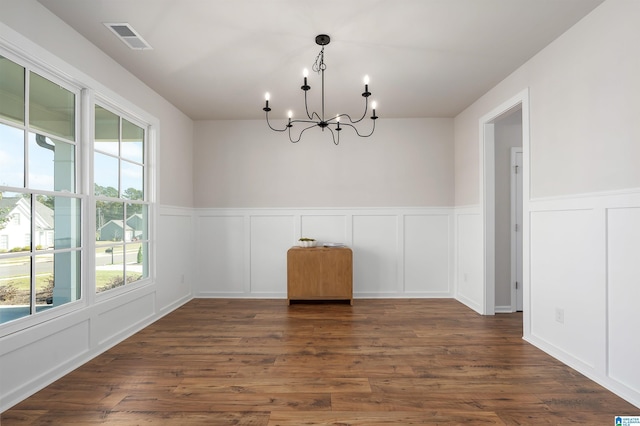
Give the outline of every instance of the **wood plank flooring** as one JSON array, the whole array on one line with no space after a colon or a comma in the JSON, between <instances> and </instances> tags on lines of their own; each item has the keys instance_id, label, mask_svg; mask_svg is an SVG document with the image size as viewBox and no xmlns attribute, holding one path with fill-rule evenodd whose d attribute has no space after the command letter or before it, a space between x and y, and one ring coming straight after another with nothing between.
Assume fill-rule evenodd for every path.
<instances>
[{"instance_id":1,"label":"wood plank flooring","mask_svg":"<svg viewBox=\"0 0 640 426\"><path fill-rule=\"evenodd\" d=\"M355 300L353 304L294 304L288 307L285 300L237 300L195 299L1 415L1 425L149 425L336 425L481 424L491 425L552 424L612 425L614 415L639 415L640 410L522 340L522 314L504 314L484 318L454 300L441 299L381 300Z\"/></svg>"}]
</instances>

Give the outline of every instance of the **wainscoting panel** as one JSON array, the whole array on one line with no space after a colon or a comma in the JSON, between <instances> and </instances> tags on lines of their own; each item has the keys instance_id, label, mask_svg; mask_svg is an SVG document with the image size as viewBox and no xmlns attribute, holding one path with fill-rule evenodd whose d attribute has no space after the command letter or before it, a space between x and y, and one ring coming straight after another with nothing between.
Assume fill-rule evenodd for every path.
<instances>
[{"instance_id":1,"label":"wainscoting panel","mask_svg":"<svg viewBox=\"0 0 640 426\"><path fill-rule=\"evenodd\" d=\"M629 208L609 209L607 214L608 254L608 310L609 314L608 331L610 350L608 360L609 377L633 389L640 390L640 369L637 362L640 356L640 207Z\"/></svg>"},{"instance_id":2,"label":"wainscoting panel","mask_svg":"<svg viewBox=\"0 0 640 426\"><path fill-rule=\"evenodd\" d=\"M46 325L35 332L39 338L7 353L2 353L0 368L0 395L29 394L34 392L29 389L40 388L38 383L62 365L66 365L89 351L89 321L85 320L56 330Z\"/></svg>"},{"instance_id":3,"label":"wainscoting panel","mask_svg":"<svg viewBox=\"0 0 640 426\"><path fill-rule=\"evenodd\" d=\"M451 245L450 238L451 232L450 228L451 216L446 214L439 215L405 215L404 220L404 293L436 297L451 297L452 292L451 285Z\"/></svg>"},{"instance_id":4,"label":"wainscoting panel","mask_svg":"<svg viewBox=\"0 0 640 426\"><path fill-rule=\"evenodd\" d=\"M300 237L314 238L320 242L339 243L345 244L351 246L352 243L348 225L351 219L348 215L344 214L340 215L315 215L303 214L301 217L301 228Z\"/></svg>"},{"instance_id":5,"label":"wainscoting panel","mask_svg":"<svg viewBox=\"0 0 640 426\"><path fill-rule=\"evenodd\" d=\"M122 340L123 336L128 336L132 331L140 328L138 324L144 322L153 316L155 311L155 296L152 292L141 297L130 300L125 303L119 301L117 303L112 300L99 304L99 312L92 325L93 331L100 339L98 344L103 345Z\"/></svg>"},{"instance_id":6,"label":"wainscoting panel","mask_svg":"<svg viewBox=\"0 0 640 426\"><path fill-rule=\"evenodd\" d=\"M364 297L377 297L387 295L392 295L400 293L400 288L398 281L398 217L394 215L354 215L353 220L353 258L354 294Z\"/></svg>"},{"instance_id":7,"label":"wainscoting panel","mask_svg":"<svg viewBox=\"0 0 640 426\"><path fill-rule=\"evenodd\" d=\"M250 293L258 297L275 297L286 298L287 284L287 260L286 253L295 238L294 229L294 215L288 215L281 216L275 215L267 215L261 216L255 215L250 218L251 283Z\"/></svg>"},{"instance_id":8,"label":"wainscoting panel","mask_svg":"<svg viewBox=\"0 0 640 426\"><path fill-rule=\"evenodd\" d=\"M219 216L208 215L199 217L196 236L197 258L197 267L195 291L197 297L207 296L209 293L233 295L240 295L245 293L245 268L248 268L248 263L245 255L248 251L248 232L245 232L245 217L240 215Z\"/></svg>"},{"instance_id":9,"label":"wainscoting panel","mask_svg":"<svg viewBox=\"0 0 640 426\"><path fill-rule=\"evenodd\" d=\"M455 221L456 279L456 298L480 314L483 310L484 291L483 262L483 230L482 217L477 208L456 209Z\"/></svg>"},{"instance_id":10,"label":"wainscoting panel","mask_svg":"<svg viewBox=\"0 0 640 426\"><path fill-rule=\"evenodd\" d=\"M354 297L453 297L453 239L451 225L452 209L447 208L284 209L201 209L196 211L198 257L196 297L209 297L286 298L286 252L303 236L323 242L343 243L352 248L354 253Z\"/></svg>"},{"instance_id":11,"label":"wainscoting panel","mask_svg":"<svg viewBox=\"0 0 640 426\"><path fill-rule=\"evenodd\" d=\"M176 304L180 304L191 298L192 292L191 286L194 281L194 258L196 251L194 244L195 240L194 219L191 209L175 209L163 209L159 218L158 225L159 233L157 247L157 262L156 266L158 287L157 296L157 302L159 310L167 312L177 308Z\"/></svg>"},{"instance_id":12,"label":"wainscoting panel","mask_svg":"<svg viewBox=\"0 0 640 426\"><path fill-rule=\"evenodd\" d=\"M604 342L605 306L602 302L605 296L603 259L598 256L603 242L599 240L598 224L596 212L590 210L561 210L532 212L530 217L531 237L531 303L534 308L531 318L531 334L570 354L590 368L595 368Z\"/></svg>"}]
</instances>

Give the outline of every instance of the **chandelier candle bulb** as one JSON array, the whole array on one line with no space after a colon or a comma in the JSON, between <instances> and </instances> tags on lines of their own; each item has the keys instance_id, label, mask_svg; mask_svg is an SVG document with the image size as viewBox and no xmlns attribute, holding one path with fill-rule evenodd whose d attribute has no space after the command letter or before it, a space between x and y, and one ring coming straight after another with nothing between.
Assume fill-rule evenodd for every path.
<instances>
[{"instance_id":1,"label":"chandelier candle bulb","mask_svg":"<svg viewBox=\"0 0 640 426\"><path fill-rule=\"evenodd\" d=\"M268 93L269 92L265 93L265 102L266 100L265 108L262 109L267 112L271 110L269 107L270 94Z\"/></svg>"},{"instance_id":2,"label":"chandelier candle bulb","mask_svg":"<svg viewBox=\"0 0 640 426\"><path fill-rule=\"evenodd\" d=\"M362 96L366 98L370 96L372 94L369 92L368 85L370 80L368 75L365 75L363 79L365 87L365 91L362 94Z\"/></svg>"},{"instance_id":3,"label":"chandelier candle bulb","mask_svg":"<svg viewBox=\"0 0 640 426\"><path fill-rule=\"evenodd\" d=\"M308 84L308 80L307 80L309 73L308 69L304 67L303 72L304 83L301 87L302 90L306 91L310 89L310 87Z\"/></svg>"}]
</instances>

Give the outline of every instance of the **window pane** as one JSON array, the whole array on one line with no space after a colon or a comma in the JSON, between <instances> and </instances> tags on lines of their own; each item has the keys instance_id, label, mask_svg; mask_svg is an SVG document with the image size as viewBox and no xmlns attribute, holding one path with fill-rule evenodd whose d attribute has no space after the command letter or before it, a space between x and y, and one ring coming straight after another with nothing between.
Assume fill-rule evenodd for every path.
<instances>
[{"instance_id":1,"label":"window pane","mask_svg":"<svg viewBox=\"0 0 640 426\"><path fill-rule=\"evenodd\" d=\"M45 254L36 256L36 311L39 312L48 308L62 305L79 299L81 294L80 277L80 252L78 251L50 254Z\"/></svg>"},{"instance_id":2,"label":"window pane","mask_svg":"<svg viewBox=\"0 0 640 426\"><path fill-rule=\"evenodd\" d=\"M0 116L6 119L22 124L24 124L25 99L24 92L25 83L24 72L24 68L4 57L0 56Z\"/></svg>"},{"instance_id":3,"label":"window pane","mask_svg":"<svg viewBox=\"0 0 640 426\"><path fill-rule=\"evenodd\" d=\"M126 205L127 217L127 224L131 229L133 233L133 239L134 241L147 239L148 207L147 205L130 203Z\"/></svg>"},{"instance_id":4,"label":"window pane","mask_svg":"<svg viewBox=\"0 0 640 426\"><path fill-rule=\"evenodd\" d=\"M45 132L71 140L75 140L75 95L71 92L52 82L34 73L30 73L30 84L29 117L30 125Z\"/></svg>"},{"instance_id":5,"label":"window pane","mask_svg":"<svg viewBox=\"0 0 640 426\"><path fill-rule=\"evenodd\" d=\"M114 155L119 155L119 117L111 112L99 106L95 106L95 149L104 152Z\"/></svg>"},{"instance_id":6,"label":"window pane","mask_svg":"<svg viewBox=\"0 0 640 426\"><path fill-rule=\"evenodd\" d=\"M124 204L120 202L116 202L96 201L96 241L121 241L126 237L131 238L132 233L129 227L125 226L124 215Z\"/></svg>"},{"instance_id":7,"label":"window pane","mask_svg":"<svg viewBox=\"0 0 640 426\"><path fill-rule=\"evenodd\" d=\"M36 224L36 249L45 249L52 248L59 249L80 247L81 243L80 208L80 200L75 198L61 197L50 197L37 195L36 213L38 214L38 221Z\"/></svg>"},{"instance_id":8,"label":"window pane","mask_svg":"<svg viewBox=\"0 0 640 426\"><path fill-rule=\"evenodd\" d=\"M18 187L24 187L24 131L0 123L0 170L3 170L0 174L0 185ZM3 101L0 98L0 103Z\"/></svg>"},{"instance_id":9,"label":"window pane","mask_svg":"<svg viewBox=\"0 0 640 426\"><path fill-rule=\"evenodd\" d=\"M95 195L112 197L117 198L119 195L118 174L118 159L113 157L98 153L95 153L94 160L94 173Z\"/></svg>"},{"instance_id":10,"label":"window pane","mask_svg":"<svg viewBox=\"0 0 640 426\"><path fill-rule=\"evenodd\" d=\"M121 161L122 173L121 184L122 192L122 198L134 200L144 200L143 185L143 167L126 161Z\"/></svg>"},{"instance_id":11,"label":"window pane","mask_svg":"<svg viewBox=\"0 0 640 426\"><path fill-rule=\"evenodd\" d=\"M30 315L30 278L31 260L29 256L14 258L10 258L0 255L0 323L4 323L10 321L26 316Z\"/></svg>"},{"instance_id":12,"label":"window pane","mask_svg":"<svg viewBox=\"0 0 640 426\"><path fill-rule=\"evenodd\" d=\"M122 151L121 156L134 162L143 163L144 154L143 150L144 144L144 129L131 123L125 119L123 119L122 126Z\"/></svg>"},{"instance_id":13,"label":"window pane","mask_svg":"<svg viewBox=\"0 0 640 426\"><path fill-rule=\"evenodd\" d=\"M53 191L64 191L75 192L75 146L58 140L53 140L42 135L29 133L29 179L28 184L29 188Z\"/></svg>"},{"instance_id":14,"label":"window pane","mask_svg":"<svg viewBox=\"0 0 640 426\"><path fill-rule=\"evenodd\" d=\"M115 245L113 246L96 248L96 256L95 260L96 268L96 292L101 292L124 285L124 273L123 250L123 245Z\"/></svg>"},{"instance_id":15,"label":"window pane","mask_svg":"<svg viewBox=\"0 0 640 426\"><path fill-rule=\"evenodd\" d=\"M53 254L43 254L45 255L36 256L35 259L36 287L36 312L41 311L52 306L54 282L54 265Z\"/></svg>"},{"instance_id":16,"label":"window pane","mask_svg":"<svg viewBox=\"0 0 640 426\"><path fill-rule=\"evenodd\" d=\"M127 284L147 277L147 270L146 266L147 262L147 243L134 243L126 245L126 266Z\"/></svg>"},{"instance_id":17,"label":"window pane","mask_svg":"<svg viewBox=\"0 0 640 426\"><path fill-rule=\"evenodd\" d=\"M24 194L8 192L0 192L0 243L7 252L29 251L31 242L31 198L29 194Z\"/></svg>"}]
</instances>

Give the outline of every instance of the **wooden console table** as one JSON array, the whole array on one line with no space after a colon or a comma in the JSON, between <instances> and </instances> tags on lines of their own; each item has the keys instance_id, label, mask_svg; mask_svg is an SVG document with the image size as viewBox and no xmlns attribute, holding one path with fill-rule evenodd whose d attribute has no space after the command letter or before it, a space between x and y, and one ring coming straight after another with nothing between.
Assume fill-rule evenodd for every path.
<instances>
[{"instance_id":1,"label":"wooden console table","mask_svg":"<svg viewBox=\"0 0 640 426\"><path fill-rule=\"evenodd\" d=\"M287 251L287 300L289 304L294 300L348 300L353 305L352 276L352 250L345 247L315 247L311 248L293 247Z\"/></svg>"}]
</instances>

